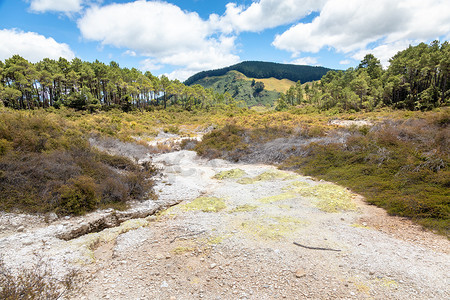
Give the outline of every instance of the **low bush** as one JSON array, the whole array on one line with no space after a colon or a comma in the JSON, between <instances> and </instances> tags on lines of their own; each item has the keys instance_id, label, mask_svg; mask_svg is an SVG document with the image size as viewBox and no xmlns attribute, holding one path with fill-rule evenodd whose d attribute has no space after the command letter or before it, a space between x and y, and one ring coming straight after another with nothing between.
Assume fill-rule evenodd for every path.
<instances>
[{"instance_id":1,"label":"low bush","mask_svg":"<svg viewBox=\"0 0 450 300\"><path fill-rule=\"evenodd\" d=\"M28 212L48 212L52 211L63 215L70 214L79 215L100 207L106 207L125 208L127 200L134 199L138 200L148 197L152 197L152 182L151 177L158 171L150 164L139 165L128 158L97 151L90 146L85 136L75 125L60 117L43 111L31 112L6 111L1 112L2 121L0 125L0 210L13 211L17 209Z\"/></svg>"}]
</instances>

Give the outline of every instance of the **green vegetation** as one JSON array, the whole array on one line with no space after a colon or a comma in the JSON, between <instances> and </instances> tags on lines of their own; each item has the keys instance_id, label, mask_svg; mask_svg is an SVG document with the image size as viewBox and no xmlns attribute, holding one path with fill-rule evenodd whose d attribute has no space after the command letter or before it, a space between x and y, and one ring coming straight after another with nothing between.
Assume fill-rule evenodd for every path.
<instances>
[{"instance_id":1,"label":"green vegetation","mask_svg":"<svg viewBox=\"0 0 450 300\"><path fill-rule=\"evenodd\" d=\"M322 67L307 66L288 64L282 64L269 62L253 61L245 61L232 66L220 69L200 72L192 76L185 81L185 85L191 85L206 77L222 76L231 71L237 71L250 78L254 78L258 79L265 78L287 79L295 82L299 81L303 82L307 82L315 80L319 80L322 76L326 74L330 69Z\"/></svg>"},{"instance_id":2,"label":"green vegetation","mask_svg":"<svg viewBox=\"0 0 450 300\"><path fill-rule=\"evenodd\" d=\"M348 111L373 110L378 107L388 106L396 108L415 110L428 110L449 104L450 96L450 46L448 42L440 43L436 41L428 45L422 43L399 52L390 60L390 65L387 70L383 70L379 60L371 54L366 55L357 68L351 68L345 71L330 71L317 82L304 86L304 97L295 97L291 90L279 98L277 104L277 110L285 110L290 106L302 104L310 104L321 110L328 110L332 109L339 112Z\"/></svg>"},{"instance_id":3,"label":"green vegetation","mask_svg":"<svg viewBox=\"0 0 450 300\"><path fill-rule=\"evenodd\" d=\"M110 155L95 150L90 146L86 136L71 122L56 114L47 113L43 110L30 112L22 111L1 110L0 137L1 144L0 163L0 210L12 211L18 209L29 212L48 212L53 211L59 214L82 214L97 208L106 206L120 208L124 208L127 200L151 197L151 190L152 182L149 178L156 172L151 164L138 165L127 158Z\"/></svg>"},{"instance_id":4,"label":"green vegetation","mask_svg":"<svg viewBox=\"0 0 450 300\"><path fill-rule=\"evenodd\" d=\"M449 128L450 112L446 107L434 112L417 112L399 111L341 115L345 119L378 119L374 126L342 128L328 125L331 117L311 114L304 116L281 113L266 115L257 115L233 120L234 125L228 125L205 136L203 141L196 146L200 155L207 156L212 153L216 155L237 161L244 161L250 156L253 162L258 159L254 153L266 158L264 150L283 153L282 160L264 160L264 162L281 163L282 168L297 171L301 173L341 184L366 197L369 202L385 208L389 213L411 218L426 227L448 235L450 226L449 162L450 136ZM350 193L344 189L328 190L328 185L311 186L299 182L298 187L294 185L285 190L297 192L306 196L310 193L319 193L324 200L317 203L319 208L329 211L354 208ZM276 139L280 149L265 148L265 145ZM284 128L276 130L277 136L268 124L285 124ZM255 178L242 177L238 182L245 183L253 183ZM246 151L234 151L237 147ZM259 128L264 122L266 129ZM345 139L335 138L344 135ZM234 145L229 148L221 145Z\"/></svg>"},{"instance_id":5,"label":"green vegetation","mask_svg":"<svg viewBox=\"0 0 450 300\"><path fill-rule=\"evenodd\" d=\"M31 63L19 55L15 55L4 62L0 61L0 101L4 106L16 109L28 109L53 107L58 108L65 106L79 110L93 112L100 109L109 110L114 108L127 112L134 110L149 111L174 105L189 111L200 108L207 109L217 106L235 105L232 98L226 98L210 89L205 89L199 85L187 86L176 80L171 81L165 76L157 77L148 72L143 73L135 68L121 68L114 60L107 65L97 60L93 63L81 61L78 57L69 62L63 58L56 60L46 58L36 63Z\"/></svg>"},{"instance_id":6,"label":"green vegetation","mask_svg":"<svg viewBox=\"0 0 450 300\"><path fill-rule=\"evenodd\" d=\"M101 207L125 208L127 199L140 199L151 196L151 176L156 172L150 164L140 165L129 159L100 152L90 146L88 138L112 137L129 143L139 139L142 146L160 131L185 135L211 127L218 128L205 135L203 141L194 146L198 154L208 158L222 158L237 161L272 163L287 169L339 183L365 196L368 201L384 208L392 214L408 217L427 227L448 235L450 226L449 179L449 149L450 47L449 42L421 44L396 53L386 71L381 68L379 60L372 55L367 55L357 68L344 71L330 71L318 81L310 83L304 78L290 78L282 72L297 72L294 67L253 62L238 64L243 69L224 69L195 75L194 80L213 80L214 76L232 77L242 91L256 99L266 92L267 84L257 78L288 78L295 82L278 99L275 112L269 107L250 110L239 106L230 93L221 94L198 85L190 86L134 69L120 68L114 61L107 65L97 61L90 63L75 59L71 61L46 59L34 64L17 55L0 63L0 107L0 130L0 210L10 211L43 212L55 211L59 214L80 214ZM279 173L265 174L251 178L242 173L217 173L218 179L235 178L241 183L249 184L264 180L283 179ZM329 122L337 118L344 120L367 120L375 125L342 128ZM339 201L318 203L325 210L348 209L345 192ZM206 198L204 202L197 200L199 210L212 204L213 212L225 208L223 200ZM306 193L312 186L293 187ZM324 199L330 199L331 193L324 194Z\"/></svg>"},{"instance_id":7,"label":"green vegetation","mask_svg":"<svg viewBox=\"0 0 450 300\"><path fill-rule=\"evenodd\" d=\"M194 83L202 86L207 89L211 89L220 94L223 94L224 103L229 103L233 98L236 102L245 104L245 106L256 106L254 105L272 106L280 95L279 92L265 89L265 84L261 81L250 80L244 75L236 71L230 71L222 76L207 77L199 79Z\"/></svg>"}]
</instances>

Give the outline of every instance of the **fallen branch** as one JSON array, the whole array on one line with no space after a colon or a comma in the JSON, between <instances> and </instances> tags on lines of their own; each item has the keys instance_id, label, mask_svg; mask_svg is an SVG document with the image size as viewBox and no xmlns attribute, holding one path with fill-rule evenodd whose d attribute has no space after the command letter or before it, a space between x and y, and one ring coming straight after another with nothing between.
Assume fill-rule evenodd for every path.
<instances>
[{"instance_id":1,"label":"fallen branch","mask_svg":"<svg viewBox=\"0 0 450 300\"><path fill-rule=\"evenodd\" d=\"M332 251L336 251L338 252L342 250L339 249L324 248L318 247L312 247L303 245L296 242L293 242L293 244L307 249L318 250Z\"/></svg>"},{"instance_id":2,"label":"fallen branch","mask_svg":"<svg viewBox=\"0 0 450 300\"><path fill-rule=\"evenodd\" d=\"M194 233L183 235L177 236L169 242L172 243L177 239L189 237L202 234L206 232L206 230L202 230L202 231Z\"/></svg>"}]
</instances>

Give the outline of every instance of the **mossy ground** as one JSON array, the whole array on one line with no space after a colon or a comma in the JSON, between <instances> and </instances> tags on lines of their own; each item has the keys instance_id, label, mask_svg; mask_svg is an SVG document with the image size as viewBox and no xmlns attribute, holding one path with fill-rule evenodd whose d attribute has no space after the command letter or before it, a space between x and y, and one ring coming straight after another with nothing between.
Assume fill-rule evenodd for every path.
<instances>
[{"instance_id":1,"label":"mossy ground","mask_svg":"<svg viewBox=\"0 0 450 300\"><path fill-rule=\"evenodd\" d=\"M296 198L294 197L298 196L294 193L290 192L286 192L277 195L264 197L262 198L257 199L258 202L264 203L266 204L284 200Z\"/></svg>"},{"instance_id":2,"label":"mossy ground","mask_svg":"<svg viewBox=\"0 0 450 300\"><path fill-rule=\"evenodd\" d=\"M185 204L181 206L181 209L185 211L197 211L199 210L205 212L218 212L226 208L226 204L224 200L216 197L199 197L190 202Z\"/></svg>"},{"instance_id":3,"label":"mossy ground","mask_svg":"<svg viewBox=\"0 0 450 300\"><path fill-rule=\"evenodd\" d=\"M252 184L258 182L263 181L284 180L290 180L294 179L298 176L294 174L289 174L288 172L277 170L271 170L264 172L261 174L254 177L244 177L238 180L238 183L243 184Z\"/></svg>"},{"instance_id":4,"label":"mossy ground","mask_svg":"<svg viewBox=\"0 0 450 300\"><path fill-rule=\"evenodd\" d=\"M260 217L250 220L239 223L239 229L246 233L263 240L281 240L285 238L299 229L309 224L303 220L288 216L281 216L265 215Z\"/></svg>"},{"instance_id":5,"label":"mossy ground","mask_svg":"<svg viewBox=\"0 0 450 300\"><path fill-rule=\"evenodd\" d=\"M237 179L247 175L247 174L244 170L237 168L235 169L228 170L226 171L222 171L213 176L214 179L222 180L227 179Z\"/></svg>"},{"instance_id":6,"label":"mossy ground","mask_svg":"<svg viewBox=\"0 0 450 300\"><path fill-rule=\"evenodd\" d=\"M241 212L248 212L256 210L259 207L255 205L246 204L235 207L231 211L230 209L230 213Z\"/></svg>"}]
</instances>

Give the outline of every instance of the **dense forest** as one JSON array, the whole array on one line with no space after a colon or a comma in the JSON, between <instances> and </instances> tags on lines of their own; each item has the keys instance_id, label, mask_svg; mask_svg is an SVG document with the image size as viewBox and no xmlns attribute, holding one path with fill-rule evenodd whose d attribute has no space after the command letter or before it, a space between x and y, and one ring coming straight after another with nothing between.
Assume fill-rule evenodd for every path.
<instances>
[{"instance_id":1,"label":"dense forest","mask_svg":"<svg viewBox=\"0 0 450 300\"><path fill-rule=\"evenodd\" d=\"M181 105L184 109L205 108L221 104L231 104L233 99L206 89L199 85L187 86L177 80L170 81L165 75L158 77L154 76L148 71L144 73L134 68L120 68L118 64L113 61L108 65L98 61L92 63L83 61L77 58L70 61L63 58L56 60L46 58L36 63L31 63L19 55L15 55L4 62L0 61L0 99L6 107L18 109L25 109L44 108L52 106L57 108L62 105L80 110L94 111L100 108L118 108L128 112L133 109L148 110L156 106L165 106L175 104Z\"/></svg>"},{"instance_id":2,"label":"dense forest","mask_svg":"<svg viewBox=\"0 0 450 300\"><path fill-rule=\"evenodd\" d=\"M400 52L390 59L390 66L384 71L379 60L371 54L366 55L357 68L350 68L345 71L329 71L321 80L304 86L304 91L299 90L297 86L293 87L278 99L277 109L282 110L292 106L304 103L313 105L323 110L335 109L346 111L372 110L377 107L386 106L400 109L417 110L427 110L437 107L448 105L450 98L450 45L447 41L441 44L437 40L429 45L422 43L416 46L411 46Z\"/></svg>"},{"instance_id":3,"label":"dense forest","mask_svg":"<svg viewBox=\"0 0 450 300\"><path fill-rule=\"evenodd\" d=\"M307 82L320 79L324 75L332 69L321 67L274 63L270 62L252 61L246 61L224 68L213 70L200 72L192 76L185 81L185 85L191 85L206 77L221 76L233 70L241 73L248 77L255 78L268 78L273 77L277 79L288 79L295 82L299 81L303 82Z\"/></svg>"}]
</instances>

